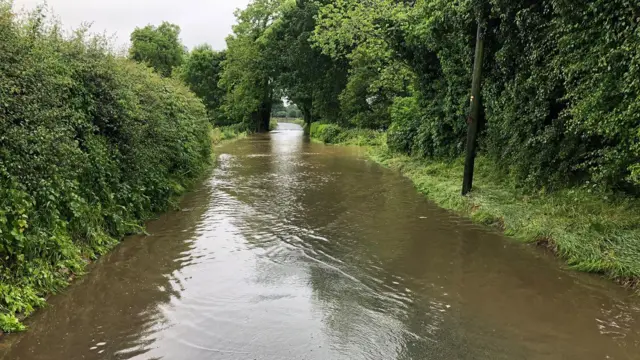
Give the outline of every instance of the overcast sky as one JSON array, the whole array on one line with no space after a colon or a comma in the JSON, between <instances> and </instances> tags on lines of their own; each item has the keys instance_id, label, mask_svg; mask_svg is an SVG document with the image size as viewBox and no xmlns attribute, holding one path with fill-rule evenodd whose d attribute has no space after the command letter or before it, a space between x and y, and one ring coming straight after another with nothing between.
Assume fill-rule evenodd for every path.
<instances>
[{"instance_id":1,"label":"overcast sky","mask_svg":"<svg viewBox=\"0 0 640 360\"><path fill-rule=\"evenodd\" d=\"M158 25L164 20L178 25L182 28L181 36L183 43L189 48L204 43L210 43L214 49L220 50L226 48L225 39L231 31L231 26L236 22L233 13L236 8L244 8L250 0L47 0L47 4L62 22L66 29L76 28L84 22L92 22L92 32L100 33L104 32L117 35L117 44L128 44L130 34L136 27L140 27L150 24ZM23 8L30 9L42 4L43 0L14 0L14 9L19 10Z\"/></svg>"}]
</instances>

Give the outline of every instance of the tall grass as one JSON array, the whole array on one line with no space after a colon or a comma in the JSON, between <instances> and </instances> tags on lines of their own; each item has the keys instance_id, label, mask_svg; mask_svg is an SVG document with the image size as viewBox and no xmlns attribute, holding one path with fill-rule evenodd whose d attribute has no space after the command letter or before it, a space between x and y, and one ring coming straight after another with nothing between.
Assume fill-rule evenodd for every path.
<instances>
[{"instance_id":1,"label":"tall grass","mask_svg":"<svg viewBox=\"0 0 640 360\"><path fill-rule=\"evenodd\" d=\"M210 141L213 146L219 145L225 141L245 138L247 135L247 131L243 130L238 126L228 126L224 127L215 127L210 130Z\"/></svg>"}]
</instances>

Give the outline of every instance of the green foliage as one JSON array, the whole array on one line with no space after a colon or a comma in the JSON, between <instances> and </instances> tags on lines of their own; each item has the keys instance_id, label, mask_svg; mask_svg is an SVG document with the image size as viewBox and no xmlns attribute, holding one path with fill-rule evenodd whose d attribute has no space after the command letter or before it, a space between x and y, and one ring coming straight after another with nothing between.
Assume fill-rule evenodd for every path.
<instances>
[{"instance_id":1,"label":"green foliage","mask_svg":"<svg viewBox=\"0 0 640 360\"><path fill-rule=\"evenodd\" d=\"M419 2L410 10L407 24L393 20L399 25L385 35L389 43L417 74L421 109L418 146L404 147L408 153L415 153L418 147L424 155L456 157L463 148L469 88L475 14L478 3L486 10L488 55L485 65L485 79L483 97L485 103L486 127L481 136L481 151L491 157L503 174L511 176L517 183L530 189L557 188L592 181L606 188L636 191L638 183L633 171L640 160L637 110L640 88L637 82L639 47L637 10L630 7L628 1L600 1L576 4L559 1L489 1L452 3L436 0Z\"/></svg>"},{"instance_id":2,"label":"green foliage","mask_svg":"<svg viewBox=\"0 0 640 360\"><path fill-rule=\"evenodd\" d=\"M415 122L419 124L415 130L416 134L409 150L416 155L455 158L462 153L466 139L466 118L468 110L475 31L472 1L451 2L442 0L419 1L414 8L404 10L405 16L390 20L390 30L386 32L386 38L392 48L396 50L399 58L406 62L416 77L416 92L413 96L418 102L420 110L415 112Z\"/></svg>"},{"instance_id":3,"label":"green foliage","mask_svg":"<svg viewBox=\"0 0 640 360\"><path fill-rule=\"evenodd\" d=\"M13 314L0 314L0 330L6 333L10 333L21 332L26 330L26 326L22 324L18 318Z\"/></svg>"},{"instance_id":4,"label":"green foliage","mask_svg":"<svg viewBox=\"0 0 640 360\"><path fill-rule=\"evenodd\" d=\"M335 124L312 123L310 130L310 137L326 144L356 145L361 146L368 146L383 147L386 141L385 133L384 132L367 129L357 129L353 128L347 129Z\"/></svg>"},{"instance_id":5,"label":"green foliage","mask_svg":"<svg viewBox=\"0 0 640 360\"><path fill-rule=\"evenodd\" d=\"M274 96L274 57L270 56L267 50L270 44L267 39L270 29L284 5L278 0L255 0L245 9L236 13L238 24L233 27L234 33L227 38L227 56L223 64L220 85L225 91L225 100L221 108L225 115L231 122L243 124L248 129L252 131L263 132L268 130Z\"/></svg>"},{"instance_id":6,"label":"green foliage","mask_svg":"<svg viewBox=\"0 0 640 360\"><path fill-rule=\"evenodd\" d=\"M246 131L237 126L229 126L212 128L209 135L210 141L212 145L219 145L226 141L245 138L247 135Z\"/></svg>"},{"instance_id":7,"label":"green foliage","mask_svg":"<svg viewBox=\"0 0 640 360\"><path fill-rule=\"evenodd\" d=\"M81 273L88 259L94 259L115 245L123 235L140 231L142 221L157 212L167 209L173 197L179 194L189 182L204 171L210 159L209 126L204 105L188 89L176 81L162 78L144 66L112 55L103 39L87 37L82 30L67 39L60 32L58 24L49 23L40 11L23 20L17 19L6 2L0 1L0 149L0 327L6 331L20 330L15 314L27 315L43 303L43 296L64 286L72 275Z\"/></svg>"},{"instance_id":8,"label":"green foliage","mask_svg":"<svg viewBox=\"0 0 640 360\"><path fill-rule=\"evenodd\" d=\"M304 115L302 113L296 105L295 104L293 105L288 107L286 111L286 117L291 118L300 118Z\"/></svg>"},{"instance_id":9,"label":"green foliage","mask_svg":"<svg viewBox=\"0 0 640 360\"><path fill-rule=\"evenodd\" d=\"M320 5L328 1L299 0L294 2L285 2L278 20L273 25L266 38L269 43L269 52L275 71L275 83L289 100L293 102L300 111L294 115L289 111L288 116L304 117L307 122L320 118L325 121L340 122L342 118L340 103L338 97L346 83L347 75L347 69L344 61L337 61L324 54L318 49L311 46L311 37L316 26L316 18Z\"/></svg>"},{"instance_id":10,"label":"green foliage","mask_svg":"<svg viewBox=\"0 0 640 360\"><path fill-rule=\"evenodd\" d=\"M275 118L271 118L270 120L269 127L269 131L273 131L274 130L278 127L278 120Z\"/></svg>"},{"instance_id":11,"label":"green foliage","mask_svg":"<svg viewBox=\"0 0 640 360\"><path fill-rule=\"evenodd\" d=\"M633 172L640 160L640 125L638 114L640 107L640 31L638 10L624 0L584 2L575 4L548 0L531 7L525 2L494 2L494 12L509 19L496 28L495 69L489 78L486 92L488 120L488 129L485 142L488 154L520 179L535 186L566 184L567 179L577 182L592 181L608 188L627 188L640 185Z\"/></svg>"},{"instance_id":12,"label":"green foliage","mask_svg":"<svg viewBox=\"0 0 640 360\"><path fill-rule=\"evenodd\" d=\"M182 65L174 71L174 75L187 84L192 91L203 100L210 118L213 124L221 126L229 124L229 120L223 117L223 114L220 108L224 99L225 91L219 85L220 78L222 70L222 64L226 57L225 51L218 52L214 51L209 45L203 45L193 49L188 55Z\"/></svg>"},{"instance_id":13,"label":"green foliage","mask_svg":"<svg viewBox=\"0 0 640 360\"><path fill-rule=\"evenodd\" d=\"M342 132L342 128L337 125L333 124L312 123L310 130L310 136L315 139L322 141L324 143L339 143L339 137Z\"/></svg>"},{"instance_id":14,"label":"green foliage","mask_svg":"<svg viewBox=\"0 0 640 360\"><path fill-rule=\"evenodd\" d=\"M600 1L576 3L557 0L532 1L484 0L465 1L427 0L406 3L389 0L360 1L338 0L320 7L313 42L326 54L335 59L348 59L350 67L348 81L340 96L341 113L352 127L390 128L389 147L404 153L428 157L457 158L462 152L465 144L476 20L481 13L485 24L486 54L483 90L485 128L480 136L481 152L493 159L497 169L528 190L557 188L590 182L605 188L637 193L639 186L640 143L638 113L640 94L640 45L638 11L628 0Z\"/></svg>"},{"instance_id":15,"label":"green foliage","mask_svg":"<svg viewBox=\"0 0 640 360\"><path fill-rule=\"evenodd\" d=\"M303 115L298 106L294 104L292 104L285 106L283 102L280 100L274 102L272 110L272 116L278 118L290 118L292 119L301 118Z\"/></svg>"},{"instance_id":16,"label":"green foliage","mask_svg":"<svg viewBox=\"0 0 640 360\"><path fill-rule=\"evenodd\" d=\"M272 102L272 114L271 112L272 117L282 118L286 118L287 116L287 109L282 99L277 99Z\"/></svg>"},{"instance_id":17,"label":"green foliage","mask_svg":"<svg viewBox=\"0 0 640 360\"><path fill-rule=\"evenodd\" d=\"M417 97L408 97L406 98L395 98L393 104L390 108L390 115L392 123L387 135L388 147L394 151L407 154L426 154L426 152L416 149L418 132L422 124L420 116L420 109Z\"/></svg>"},{"instance_id":18,"label":"green foliage","mask_svg":"<svg viewBox=\"0 0 640 360\"><path fill-rule=\"evenodd\" d=\"M148 25L142 28L136 28L131 35L131 39L130 58L135 61L145 63L154 69L158 73L165 77L171 76L173 69L179 66L183 63L186 51L179 38L180 32L179 26L164 21L159 27Z\"/></svg>"},{"instance_id":19,"label":"green foliage","mask_svg":"<svg viewBox=\"0 0 640 360\"><path fill-rule=\"evenodd\" d=\"M303 113L302 112L297 105L293 104L292 104L286 107L286 117L291 118L301 118L303 117Z\"/></svg>"},{"instance_id":20,"label":"green foliage","mask_svg":"<svg viewBox=\"0 0 640 360\"><path fill-rule=\"evenodd\" d=\"M345 61L335 60L313 47L310 40L316 25L316 17L322 1L300 0L295 1L279 0L257 0L250 3L246 9L235 13L239 23L234 27L234 33L227 40L227 57L223 64L223 70L220 83L225 92L225 99L221 108L226 118L233 123L241 123L253 131L266 131L271 113L277 117L304 117L308 123L314 118L320 118L333 122L342 122L342 117L339 96L346 85L348 68ZM285 97L295 105L285 109L280 99Z\"/></svg>"},{"instance_id":21,"label":"green foliage","mask_svg":"<svg viewBox=\"0 0 640 360\"><path fill-rule=\"evenodd\" d=\"M384 34L387 27L384 19L397 18L403 11L404 7L392 1L375 1L365 3L353 0L341 0L327 4L319 10L318 21L313 38L314 44L325 54L337 60L343 59L348 61L349 67L348 79L339 96L342 117L348 120L349 125L362 128L387 129L390 123L389 108L396 96L408 96L413 89L414 76L405 64L393 56L393 51L384 39Z\"/></svg>"}]
</instances>

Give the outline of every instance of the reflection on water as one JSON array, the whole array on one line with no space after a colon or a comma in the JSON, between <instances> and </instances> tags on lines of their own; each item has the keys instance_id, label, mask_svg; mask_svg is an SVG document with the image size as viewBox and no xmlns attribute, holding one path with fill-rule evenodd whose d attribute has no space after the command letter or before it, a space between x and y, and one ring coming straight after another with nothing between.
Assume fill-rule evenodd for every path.
<instances>
[{"instance_id":1,"label":"reflection on water","mask_svg":"<svg viewBox=\"0 0 640 360\"><path fill-rule=\"evenodd\" d=\"M132 237L92 267L91 272L62 294L52 298L49 307L29 320L30 331L0 342L0 359L237 359L638 359L640 333L638 301L622 290L599 278L562 271L556 262L535 249L515 243L439 209L418 195L409 181L364 159L358 149L325 146L306 142L297 126L282 124L279 131L226 145L210 178L182 201L182 211L166 214L148 225L149 236Z\"/></svg>"}]
</instances>

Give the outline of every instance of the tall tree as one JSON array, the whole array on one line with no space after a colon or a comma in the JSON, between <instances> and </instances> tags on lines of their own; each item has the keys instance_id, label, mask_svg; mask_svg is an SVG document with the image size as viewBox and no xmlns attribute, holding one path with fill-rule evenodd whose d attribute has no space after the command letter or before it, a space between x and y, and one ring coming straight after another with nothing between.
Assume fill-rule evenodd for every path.
<instances>
[{"instance_id":1,"label":"tall tree","mask_svg":"<svg viewBox=\"0 0 640 360\"><path fill-rule=\"evenodd\" d=\"M330 56L322 53L321 49L314 47L311 39L316 26L316 20L321 6L329 1L298 0L294 2L289 2L282 13L280 20L274 25L269 37L271 58L279 59L275 63L277 85L282 91L302 112L305 122L309 125L315 118L321 118L326 121L336 121L340 120L341 112L338 97L346 85L347 71L346 62L333 60Z\"/></svg>"},{"instance_id":2,"label":"tall tree","mask_svg":"<svg viewBox=\"0 0 640 360\"><path fill-rule=\"evenodd\" d=\"M349 70L347 82L339 97L343 117L347 120L348 125L369 128L387 128L390 122L389 108L396 97L408 95L411 91L413 81L413 75L406 65L398 59L389 43L389 29L398 26L398 20L404 16L408 8L394 0L374 0L365 2L354 0L338 0L327 4L321 8L317 17L318 22L312 39L316 47L336 61L346 61Z\"/></svg>"},{"instance_id":3,"label":"tall tree","mask_svg":"<svg viewBox=\"0 0 640 360\"><path fill-rule=\"evenodd\" d=\"M232 35L227 38L227 57L223 64L224 69L222 74L220 83L227 93L223 107L226 116L235 121L245 123L249 130L260 132L268 131L274 92L274 73L273 58L267 56L267 50L269 46L266 35L275 21L279 18L282 10L283 2L279 0L255 0L244 10L235 12L238 24L234 26Z\"/></svg>"},{"instance_id":4,"label":"tall tree","mask_svg":"<svg viewBox=\"0 0 640 360\"><path fill-rule=\"evenodd\" d=\"M132 60L145 63L154 68L156 72L165 77L169 77L175 67L179 66L183 63L186 50L179 38L180 32L180 27L174 24L164 22L159 26L148 25L142 28L136 28L131 35L131 47L129 51L129 55Z\"/></svg>"},{"instance_id":5,"label":"tall tree","mask_svg":"<svg viewBox=\"0 0 640 360\"><path fill-rule=\"evenodd\" d=\"M219 109L223 102L225 91L219 85L222 69L222 64L226 57L226 51L216 52L208 45L202 45L193 49L187 56L183 65L176 69L175 75L187 84L193 92L203 100L209 114L210 119L218 125L225 125L226 122Z\"/></svg>"}]
</instances>

